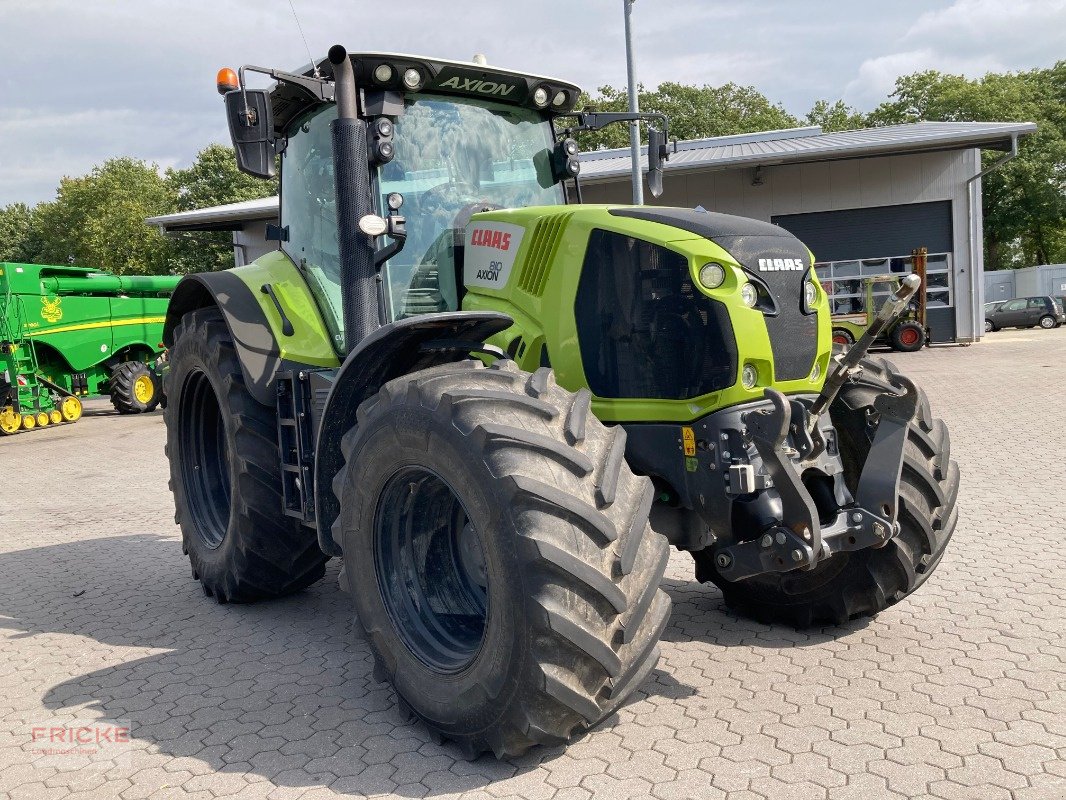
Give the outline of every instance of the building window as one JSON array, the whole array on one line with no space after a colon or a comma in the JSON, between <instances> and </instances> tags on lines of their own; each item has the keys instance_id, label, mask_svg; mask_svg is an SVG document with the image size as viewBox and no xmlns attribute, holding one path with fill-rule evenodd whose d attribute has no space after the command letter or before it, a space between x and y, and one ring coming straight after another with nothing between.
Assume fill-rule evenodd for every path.
<instances>
[{"instance_id":1,"label":"building window","mask_svg":"<svg viewBox=\"0 0 1066 800\"><path fill-rule=\"evenodd\" d=\"M824 289L830 296L833 314L865 313L866 296L863 279L876 276L891 275L905 276L913 271L912 256L819 262L815 264L816 273ZM927 307L949 307L953 306L951 269L952 257L950 253L927 254L926 268ZM873 294L875 305L879 307L892 291L889 283L874 283Z\"/></svg>"}]
</instances>

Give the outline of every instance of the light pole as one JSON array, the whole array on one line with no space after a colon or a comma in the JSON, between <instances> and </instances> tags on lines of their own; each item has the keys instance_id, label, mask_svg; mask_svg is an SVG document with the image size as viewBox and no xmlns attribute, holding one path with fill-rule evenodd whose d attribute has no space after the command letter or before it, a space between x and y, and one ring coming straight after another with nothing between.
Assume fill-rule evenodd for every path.
<instances>
[{"instance_id":1,"label":"light pole","mask_svg":"<svg viewBox=\"0 0 1066 800\"><path fill-rule=\"evenodd\" d=\"M631 23L632 6L637 0L623 0L624 10L629 112L634 113L639 112L639 104L635 71L635 59L633 49ZM633 205L643 205L643 182L641 166L640 139L639 123L635 121L630 123L630 143L632 166L632 191Z\"/></svg>"}]
</instances>

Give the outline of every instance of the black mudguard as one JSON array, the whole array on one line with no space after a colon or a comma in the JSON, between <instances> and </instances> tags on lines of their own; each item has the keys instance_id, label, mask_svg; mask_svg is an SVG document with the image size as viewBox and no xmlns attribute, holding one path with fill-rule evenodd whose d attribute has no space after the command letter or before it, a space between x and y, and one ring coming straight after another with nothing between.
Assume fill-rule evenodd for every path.
<instances>
[{"instance_id":1,"label":"black mudguard","mask_svg":"<svg viewBox=\"0 0 1066 800\"><path fill-rule=\"evenodd\" d=\"M357 409L362 402L373 395L391 379L438 364L464 360L488 338L512 325L512 319L505 314L496 312L452 312L420 315L387 324L366 337L346 358L337 375L326 401L315 445L315 489L316 521L321 549L328 555L342 556L341 548L332 538L331 527L339 512L339 503L332 490L332 481L344 465L341 447L341 438L357 424Z\"/></svg>"},{"instance_id":2,"label":"black mudguard","mask_svg":"<svg viewBox=\"0 0 1066 800\"><path fill-rule=\"evenodd\" d=\"M276 407L277 400L274 380L279 370L296 368L300 367L279 357L280 347L272 332L270 325L251 289L235 275L226 271L190 274L179 282L169 304L163 334L163 342L168 347L172 347L174 330L184 315L193 310L215 306L221 311L234 342L245 383L253 397L265 406Z\"/></svg>"}]
</instances>

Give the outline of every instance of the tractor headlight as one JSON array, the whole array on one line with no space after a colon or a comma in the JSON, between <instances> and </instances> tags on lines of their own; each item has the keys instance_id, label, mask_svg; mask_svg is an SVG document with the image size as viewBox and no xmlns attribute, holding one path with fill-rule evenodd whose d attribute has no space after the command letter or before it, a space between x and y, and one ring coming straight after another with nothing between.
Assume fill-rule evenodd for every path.
<instances>
[{"instance_id":1,"label":"tractor headlight","mask_svg":"<svg viewBox=\"0 0 1066 800\"><path fill-rule=\"evenodd\" d=\"M419 89L422 83L422 76L419 70L412 68L408 68L403 75L403 82L406 88L413 91Z\"/></svg>"},{"instance_id":2,"label":"tractor headlight","mask_svg":"<svg viewBox=\"0 0 1066 800\"><path fill-rule=\"evenodd\" d=\"M568 94L563 89L556 92L552 102L554 107L560 107L565 106L569 98Z\"/></svg>"},{"instance_id":3,"label":"tractor headlight","mask_svg":"<svg viewBox=\"0 0 1066 800\"><path fill-rule=\"evenodd\" d=\"M700 270L699 275L699 281L701 285L708 289L715 289L721 286L725 280L726 274L724 267L720 264L713 262L705 264Z\"/></svg>"},{"instance_id":4,"label":"tractor headlight","mask_svg":"<svg viewBox=\"0 0 1066 800\"><path fill-rule=\"evenodd\" d=\"M744 364L741 377L743 386L747 389L752 389L757 385L759 376L757 368L752 364Z\"/></svg>"},{"instance_id":5,"label":"tractor headlight","mask_svg":"<svg viewBox=\"0 0 1066 800\"><path fill-rule=\"evenodd\" d=\"M746 306L750 307L754 307L758 300L758 292L756 287L752 282L747 282L742 285L740 292L741 297Z\"/></svg>"},{"instance_id":6,"label":"tractor headlight","mask_svg":"<svg viewBox=\"0 0 1066 800\"><path fill-rule=\"evenodd\" d=\"M544 86L540 86L535 89L533 96L533 102L537 107L542 108L548 105L549 99L548 89Z\"/></svg>"},{"instance_id":7,"label":"tractor headlight","mask_svg":"<svg viewBox=\"0 0 1066 800\"><path fill-rule=\"evenodd\" d=\"M808 279L804 283L804 301L808 309L814 308L813 307L817 298L817 290L813 281Z\"/></svg>"},{"instance_id":8,"label":"tractor headlight","mask_svg":"<svg viewBox=\"0 0 1066 800\"><path fill-rule=\"evenodd\" d=\"M393 68L388 64L378 64L373 73L376 81L380 83L387 83L393 78Z\"/></svg>"}]
</instances>

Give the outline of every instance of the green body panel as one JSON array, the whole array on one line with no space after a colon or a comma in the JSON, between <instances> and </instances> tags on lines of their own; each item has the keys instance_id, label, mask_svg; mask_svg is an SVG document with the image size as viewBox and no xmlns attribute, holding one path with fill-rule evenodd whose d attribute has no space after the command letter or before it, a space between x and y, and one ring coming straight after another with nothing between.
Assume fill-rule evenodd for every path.
<instances>
[{"instance_id":1,"label":"green body panel","mask_svg":"<svg viewBox=\"0 0 1066 800\"><path fill-rule=\"evenodd\" d=\"M289 361L320 367L336 367L340 363L331 342L331 336L305 279L287 255L281 251L273 251L247 265L229 270L247 285L257 299L261 309L280 348L280 357ZM281 316L268 294L262 292L262 286L267 283L271 285L293 328L293 335L283 336Z\"/></svg>"},{"instance_id":2,"label":"green body panel","mask_svg":"<svg viewBox=\"0 0 1066 800\"><path fill-rule=\"evenodd\" d=\"M496 310L509 314L516 323L491 341L514 355L521 368L534 371L541 363L541 344L545 344L559 384L572 391L588 386L581 359L574 304L587 244L593 229L613 231L662 245L685 256L696 287L699 268L713 260L727 267L727 280L718 289L701 291L726 305L738 346L738 374L746 363L757 367L760 378L754 389L744 388L737 375L733 385L721 391L686 400L592 398L595 415L606 422L688 422L725 407L760 399L767 387L786 393L816 393L821 389L832 352L828 298L819 286L815 307L818 315L817 372L814 378L779 382L773 374L774 361L764 315L742 303L739 292L744 277L739 264L721 247L706 238L661 223L611 215L608 206L535 207L487 212L475 215L472 224L480 220L506 222L526 229L506 284L499 289L468 286L462 307L467 310ZM535 252L534 227L546 216L554 216L563 227L551 253ZM535 281L530 275L542 268L545 274Z\"/></svg>"},{"instance_id":3,"label":"green body panel","mask_svg":"<svg viewBox=\"0 0 1066 800\"><path fill-rule=\"evenodd\" d=\"M118 276L92 269L64 266L0 263L0 362L0 388L12 392L22 413L51 410L55 405L54 393L37 380L42 377L70 393L88 397L105 392L113 364L128 360L153 361L162 350L160 342L169 296L180 279L176 276Z\"/></svg>"}]
</instances>

